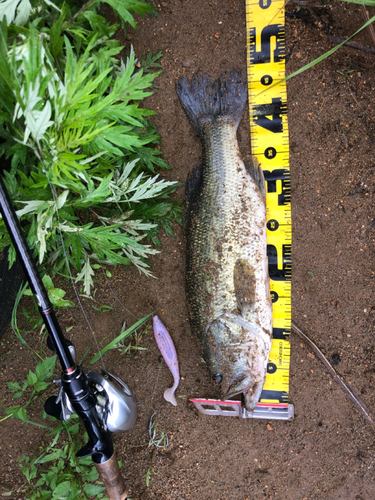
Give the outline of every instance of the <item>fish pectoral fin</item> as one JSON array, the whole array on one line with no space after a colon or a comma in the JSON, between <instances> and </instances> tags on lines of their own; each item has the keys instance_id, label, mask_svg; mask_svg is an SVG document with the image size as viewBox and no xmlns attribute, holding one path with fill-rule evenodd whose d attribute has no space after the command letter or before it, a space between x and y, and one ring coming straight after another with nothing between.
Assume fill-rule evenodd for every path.
<instances>
[{"instance_id":1,"label":"fish pectoral fin","mask_svg":"<svg viewBox=\"0 0 375 500\"><path fill-rule=\"evenodd\" d=\"M230 385L228 390L224 396L224 399L230 398L236 395L246 391L252 386L254 382L253 378L250 374L249 372L245 372L241 374L240 374Z\"/></svg>"},{"instance_id":2,"label":"fish pectoral fin","mask_svg":"<svg viewBox=\"0 0 375 500\"><path fill-rule=\"evenodd\" d=\"M254 268L249 264L247 260L241 258L236 261L233 272L233 279L235 294L238 306L241 313L244 313L255 305L256 283Z\"/></svg>"},{"instance_id":3,"label":"fish pectoral fin","mask_svg":"<svg viewBox=\"0 0 375 500\"><path fill-rule=\"evenodd\" d=\"M259 188L261 193L265 198L266 196L266 189L265 180L264 176L263 171L258 160L255 156L252 156L250 161L249 161L245 163L245 167L248 173L255 182Z\"/></svg>"}]
</instances>

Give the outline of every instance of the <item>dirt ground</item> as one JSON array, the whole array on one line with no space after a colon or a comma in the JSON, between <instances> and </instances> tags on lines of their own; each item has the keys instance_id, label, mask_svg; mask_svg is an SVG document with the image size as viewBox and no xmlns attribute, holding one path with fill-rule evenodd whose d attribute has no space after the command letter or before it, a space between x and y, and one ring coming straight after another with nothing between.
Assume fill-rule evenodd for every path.
<instances>
[{"instance_id":1,"label":"dirt ground","mask_svg":"<svg viewBox=\"0 0 375 500\"><path fill-rule=\"evenodd\" d=\"M129 383L139 402L139 418L133 430L114 438L131 499L204 500L253 500L264 499L301 500L372 500L374 496L375 441L373 431L316 358L298 337L292 334L290 400L295 405L295 420L273 422L202 416L189 401L189 397L212 397L217 394L206 367L202 362L199 341L192 336L187 316L184 286L184 241L181 227L176 227L176 239L162 237L163 251L152 259L155 280L140 276L135 268L115 268L109 283L131 315L116 300L105 282L97 282L96 301L114 307L109 313L94 312L89 300L82 301L98 340L107 342L118 335L124 320L129 324L151 311L159 315L171 333L179 358L181 378L176 409L161 397L173 380L156 346L151 329L139 341L144 350L125 355L113 350L104 357L105 365ZM293 320L318 345L375 414L374 263L375 141L374 87L375 77L375 54L343 47L326 61L288 82L293 234L292 260ZM167 0L157 4L159 17L138 19L138 31L130 30L123 42L133 45L139 60L150 50L163 52L163 74L157 79L158 89L143 105L157 111L154 121L162 138L161 148L172 169L166 174L169 179L184 181L189 171L201 162L201 146L175 94L175 79L201 70L215 77L230 67L246 68L245 1ZM308 9L290 1L286 10L287 73L294 71L335 45L326 36L347 37L363 24L360 6L337 2L311 3ZM22 498L23 477L16 459L37 450L44 431L8 419L0 424L0 484L5 488L21 488L11 498ZM1 387L9 380L23 380L35 362L8 331L0 345L0 367ZM93 339L78 307L61 314L63 327L74 326L69 335L80 357ZM156 410L156 429L169 435L168 450L149 447L148 422ZM250 157L249 118L244 115L238 134L243 159ZM354 41L369 47L373 42L365 29ZM31 345L40 345L36 333L24 336ZM179 188L175 198L184 199L184 188ZM7 394L1 408L12 405ZM145 474L153 468L148 487Z\"/></svg>"}]
</instances>

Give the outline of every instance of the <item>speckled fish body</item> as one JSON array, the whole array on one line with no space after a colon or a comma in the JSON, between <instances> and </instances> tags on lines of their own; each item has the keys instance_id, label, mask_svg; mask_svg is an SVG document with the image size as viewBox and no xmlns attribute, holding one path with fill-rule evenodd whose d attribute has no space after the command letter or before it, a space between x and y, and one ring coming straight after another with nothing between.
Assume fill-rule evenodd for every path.
<instances>
[{"instance_id":1,"label":"speckled fish body","mask_svg":"<svg viewBox=\"0 0 375 500\"><path fill-rule=\"evenodd\" d=\"M179 373L179 367L177 355L175 347L171 337L165 326L157 316L153 316L153 324L154 336L160 351L165 361L173 376L174 382L173 386L165 390L164 394L164 398L173 405L177 407L177 402L174 394L176 389L178 386L180 378Z\"/></svg>"},{"instance_id":2,"label":"speckled fish body","mask_svg":"<svg viewBox=\"0 0 375 500\"><path fill-rule=\"evenodd\" d=\"M231 69L214 82L201 73L193 77L191 83L184 77L178 81L176 89L185 110L202 141L203 149L203 165L192 172L188 178L186 188L185 226L187 258L187 296L192 327L202 343L203 355L212 375L220 384L220 397L224 399L243 393L245 406L249 411L253 410L259 400L265 379L272 338L272 315L266 249L266 222L265 185L262 169L255 163L246 168L241 158L236 136L236 131L246 103L247 88L245 74Z\"/></svg>"}]
</instances>

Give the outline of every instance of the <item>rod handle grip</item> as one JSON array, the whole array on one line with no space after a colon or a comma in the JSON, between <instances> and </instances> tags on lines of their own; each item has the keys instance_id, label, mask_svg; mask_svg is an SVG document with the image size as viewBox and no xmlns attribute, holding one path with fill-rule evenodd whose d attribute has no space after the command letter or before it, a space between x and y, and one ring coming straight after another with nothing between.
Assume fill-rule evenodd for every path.
<instances>
[{"instance_id":1,"label":"rod handle grip","mask_svg":"<svg viewBox=\"0 0 375 500\"><path fill-rule=\"evenodd\" d=\"M104 463L99 464L95 463L95 466L103 482L110 500L127 500L127 495L125 487L125 483L120 471L115 451L111 458Z\"/></svg>"}]
</instances>

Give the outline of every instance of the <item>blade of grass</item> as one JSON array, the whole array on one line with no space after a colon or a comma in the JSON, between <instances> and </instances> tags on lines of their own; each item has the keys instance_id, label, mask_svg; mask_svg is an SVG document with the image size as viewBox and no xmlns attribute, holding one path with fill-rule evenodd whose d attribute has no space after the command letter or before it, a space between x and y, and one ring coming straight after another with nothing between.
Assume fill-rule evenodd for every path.
<instances>
[{"instance_id":1,"label":"blade of grass","mask_svg":"<svg viewBox=\"0 0 375 500\"><path fill-rule=\"evenodd\" d=\"M110 349L121 341L129 336L138 328L146 322L151 318L153 313L150 313L131 326L130 328L123 332L111 342L92 358L89 364L93 364L94 363Z\"/></svg>"},{"instance_id":2,"label":"blade of grass","mask_svg":"<svg viewBox=\"0 0 375 500\"><path fill-rule=\"evenodd\" d=\"M19 303L22 297L24 292L28 286L28 282L22 284L20 288L16 297L15 303L13 308L11 322L11 326L13 330L20 342L25 346L26 342L23 338L19 329L17 325L17 311Z\"/></svg>"},{"instance_id":3,"label":"blade of grass","mask_svg":"<svg viewBox=\"0 0 375 500\"><path fill-rule=\"evenodd\" d=\"M375 6L375 0L341 0L350 3L354 3L362 5L371 6Z\"/></svg>"},{"instance_id":4,"label":"blade of grass","mask_svg":"<svg viewBox=\"0 0 375 500\"><path fill-rule=\"evenodd\" d=\"M375 16L373 16L354 33L345 40L325 53L288 76L283 79L278 81L274 84L261 92L257 95L260 95L272 88L298 75L311 68L322 61L330 56L346 43L348 41L355 36L365 28L375 21ZM352 1L350 0L343 0L346 1ZM361 1L357 3L362 3Z\"/></svg>"},{"instance_id":5,"label":"blade of grass","mask_svg":"<svg viewBox=\"0 0 375 500\"><path fill-rule=\"evenodd\" d=\"M86 350L83 356L80 361L79 365L82 365L84 360L86 357L92 346L92 343L91 343Z\"/></svg>"}]
</instances>

